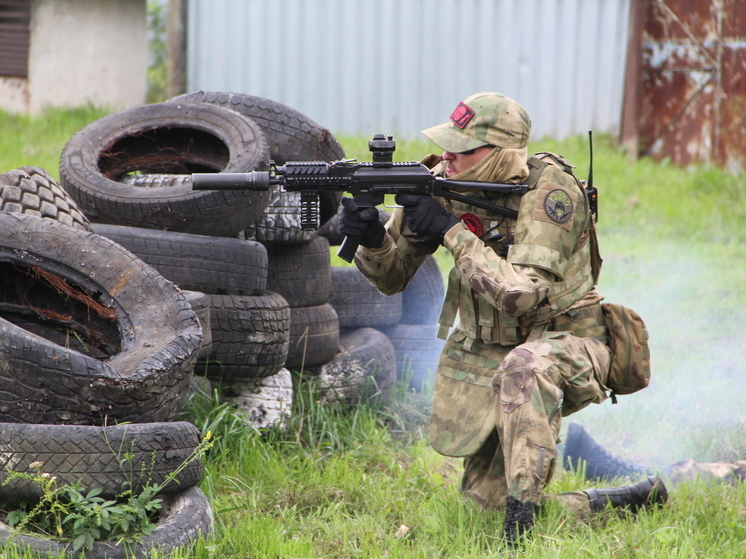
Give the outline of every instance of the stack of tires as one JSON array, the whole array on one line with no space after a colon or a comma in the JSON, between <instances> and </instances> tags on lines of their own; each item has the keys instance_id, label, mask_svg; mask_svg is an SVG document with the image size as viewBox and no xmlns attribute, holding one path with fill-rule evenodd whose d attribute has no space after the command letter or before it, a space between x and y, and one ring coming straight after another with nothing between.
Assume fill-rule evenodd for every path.
<instances>
[{"instance_id":1,"label":"stack of tires","mask_svg":"<svg viewBox=\"0 0 746 559\"><path fill-rule=\"evenodd\" d=\"M92 222L93 230L125 247L185 291L204 294L208 300L211 340L202 347L195 372L220 385L221 396L246 412L248 422L259 429L285 423L293 400L291 370L304 371L317 380L323 397L341 396L333 362L343 360L345 368L362 341L341 336L336 310L330 305L331 273L328 241L314 231L301 230L299 194L275 190L267 192L235 191L192 191L191 172L244 172L267 169L270 159L279 165L289 161L330 161L344 158L344 152L332 134L296 110L268 99L237 93L199 92L106 116L81 130L63 149L60 167L61 182ZM371 396L362 386L377 384L376 394L386 393L397 377L390 343L381 356L366 354L359 380L344 383L344 400L357 401ZM320 226L336 216L342 193L332 192L320 195Z\"/></svg>"},{"instance_id":2,"label":"stack of tires","mask_svg":"<svg viewBox=\"0 0 746 559\"><path fill-rule=\"evenodd\" d=\"M392 296L383 295L354 267L334 267L332 271L332 290L331 303L338 315L340 328L343 333L358 328L376 329L390 341L394 352L398 379L407 382L411 390L421 391L433 382L436 368L444 342L437 337L439 327L437 323L445 292L443 277L436 260L433 256L428 256L404 291ZM338 223L341 215L341 211L318 231L334 246L339 246L344 239L338 232ZM391 216L385 211L379 211L379 218L383 224ZM372 337L378 334L368 333Z\"/></svg>"},{"instance_id":3,"label":"stack of tires","mask_svg":"<svg viewBox=\"0 0 746 559\"><path fill-rule=\"evenodd\" d=\"M196 426L177 420L198 379L219 384L221 397L245 412L247 424L260 429L283 424L290 415L294 381L315 381L320 400L351 403L384 399L397 379L397 369L413 368L412 387L421 388L437 353L431 309L442 299L442 280L433 259L420 269L410 290L391 298L376 292L355 268L331 268L329 250L335 239L341 192L320 195L320 233L301 230L298 194L281 191L193 191L190 173L266 171L270 162L336 160L345 156L334 135L297 111L274 101L245 94L198 92L108 115L83 128L67 142L60 157L60 185L40 168L25 167L0 176L0 485L11 471L34 473L41 460L42 470L66 482L82 480L84 489L100 488L104 497L142 486L140 475L121 480L121 451L135 463L153 464L162 470L138 472L157 484L200 444ZM158 528L141 542L141 551L157 546L166 552L185 545L212 528L212 513L203 493L196 486L202 476L202 463L195 462L163 490L166 506ZM32 489L14 481L0 486L1 501L26 499ZM63 552L64 544L20 537L19 542L45 552ZM104 542L92 553L117 557L116 545ZM0 542L7 538L10 530L0 522Z\"/></svg>"},{"instance_id":4,"label":"stack of tires","mask_svg":"<svg viewBox=\"0 0 746 559\"><path fill-rule=\"evenodd\" d=\"M270 192L270 199L260 218L243 232L246 238L255 239L266 247L268 258L267 289L281 295L286 301L290 311L290 333L285 368L310 374L299 375L298 380L313 379L321 401L339 401L348 403L385 398L396 379L396 367L391 342L379 333L380 339L372 338L364 332L341 331L337 314L330 301L333 291L329 241L315 231L302 230L301 225L299 193L279 191ZM245 94L213 92L198 92L175 97L171 102L201 102L235 111L257 123L261 128L269 145L271 159L278 165L290 161L332 161L344 158L344 151L331 133L297 111L277 102ZM272 395L258 407L256 387L223 383L224 398L244 407L258 417L264 417ZM323 193L320 197L320 227L324 227L336 218L342 193Z\"/></svg>"},{"instance_id":5,"label":"stack of tires","mask_svg":"<svg viewBox=\"0 0 746 559\"><path fill-rule=\"evenodd\" d=\"M0 174L0 422L0 501L8 505L40 496L38 486L27 479L9 477L10 472L36 475L40 472L57 477L58 483L80 483L83 490L99 489L103 498L112 498L126 490L139 491L147 483L160 483L193 454L201 436L193 424L176 421L186 398L202 338L202 328L190 304L178 288L125 249L91 231L90 223L65 191L43 169L26 167ZM203 465L199 460L188 463L173 483L161 488L164 505L156 529L128 550L140 555L155 547L166 552L189 544L212 528L212 512L205 496L196 485L202 479ZM0 521L0 544L11 542L44 553L58 555L69 551L70 544L15 534ZM113 542L98 542L90 552L90 557L125 557L125 549Z\"/></svg>"},{"instance_id":6,"label":"stack of tires","mask_svg":"<svg viewBox=\"0 0 746 559\"><path fill-rule=\"evenodd\" d=\"M438 320L445 293L443 277L435 257L428 256L418 270L402 294L402 314L399 322L383 328L383 332L389 337L396 351L398 369L401 377L408 379L410 388L419 391L432 387L439 358L445 342L438 338L439 325Z\"/></svg>"}]
</instances>

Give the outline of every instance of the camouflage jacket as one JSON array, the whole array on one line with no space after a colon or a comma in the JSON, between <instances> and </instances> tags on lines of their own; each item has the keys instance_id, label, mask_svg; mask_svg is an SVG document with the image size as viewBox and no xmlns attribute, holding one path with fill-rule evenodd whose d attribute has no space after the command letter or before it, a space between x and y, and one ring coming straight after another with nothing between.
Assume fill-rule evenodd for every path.
<instances>
[{"instance_id":1,"label":"camouflage jacket","mask_svg":"<svg viewBox=\"0 0 746 559\"><path fill-rule=\"evenodd\" d=\"M564 171L571 168L562 158L548 154L537 154L529 162L546 162L535 184L525 195L509 194L491 198L491 202L519 211L515 220L460 202L440 199L441 204L462 221L447 232L442 244L453 254L455 266L450 273L446 297L440 321L444 331L453 324L457 311L459 316L458 330L471 339L509 346L523 343L536 324L543 324L577 302L593 289L598 273L591 267L591 257L595 244L592 221L586 193L574 176ZM382 293L391 294L403 291L427 255L433 253L440 246L436 239L416 236L407 228L402 209L396 209L386 225L387 232L381 249L358 248L355 258L356 266ZM468 196L485 196L483 192L472 192Z\"/></svg>"}]
</instances>

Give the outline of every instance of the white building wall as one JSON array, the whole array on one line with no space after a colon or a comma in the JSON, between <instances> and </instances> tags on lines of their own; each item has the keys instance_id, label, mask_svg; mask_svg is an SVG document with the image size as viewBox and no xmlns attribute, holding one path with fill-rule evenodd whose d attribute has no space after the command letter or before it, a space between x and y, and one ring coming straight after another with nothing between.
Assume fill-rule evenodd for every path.
<instances>
[{"instance_id":1,"label":"white building wall","mask_svg":"<svg viewBox=\"0 0 746 559\"><path fill-rule=\"evenodd\" d=\"M91 103L97 106L119 109L136 106L145 103L147 88L147 73L146 0L31 0L31 17L28 79L6 78L0 82L0 98L5 110L36 112L48 106L61 106L76 107Z\"/></svg>"},{"instance_id":2,"label":"white building wall","mask_svg":"<svg viewBox=\"0 0 746 559\"><path fill-rule=\"evenodd\" d=\"M188 90L230 91L268 97L301 111L336 134L370 135L381 132L409 138L418 136L420 130L445 120L458 102L476 91L499 91L514 98L527 108L533 119L533 140L547 135L559 138L592 130L617 132L620 123L630 0L189 0L188 45Z\"/></svg>"}]
</instances>

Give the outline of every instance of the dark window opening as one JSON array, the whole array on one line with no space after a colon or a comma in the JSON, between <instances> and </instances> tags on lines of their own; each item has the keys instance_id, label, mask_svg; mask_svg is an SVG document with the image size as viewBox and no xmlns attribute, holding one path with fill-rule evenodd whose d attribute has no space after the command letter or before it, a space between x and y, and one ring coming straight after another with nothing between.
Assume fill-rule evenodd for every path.
<instances>
[{"instance_id":1,"label":"dark window opening","mask_svg":"<svg viewBox=\"0 0 746 559\"><path fill-rule=\"evenodd\" d=\"M30 28L30 0L0 0L0 76L28 78L28 61Z\"/></svg>"}]
</instances>

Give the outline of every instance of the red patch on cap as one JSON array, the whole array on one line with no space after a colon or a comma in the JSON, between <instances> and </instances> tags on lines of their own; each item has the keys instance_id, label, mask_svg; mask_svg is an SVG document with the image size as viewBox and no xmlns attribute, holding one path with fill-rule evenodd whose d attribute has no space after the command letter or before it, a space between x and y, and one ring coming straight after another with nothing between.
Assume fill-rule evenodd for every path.
<instances>
[{"instance_id":1,"label":"red patch on cap","mask_svg":"<svg viewBox=\"0 0 746 559\"><path fill-rule=\"evenodd\" d=\"M460 219L472 233L479 237L483 234L483 229L481 221L478 216L472 213L465 213L460 216Z\"/></svg>"},{"instance_id":2,"label":"red patch on cap","mask_svg":"<svg viewBox=\"0 0 746 559\"><path fill-rule=\"evenodd\" d=\"M451 122L460 129L464 128L475 114L475 112L463 102L460 102L456 108L450 116Z\"/></svg>"}]
</instances>

